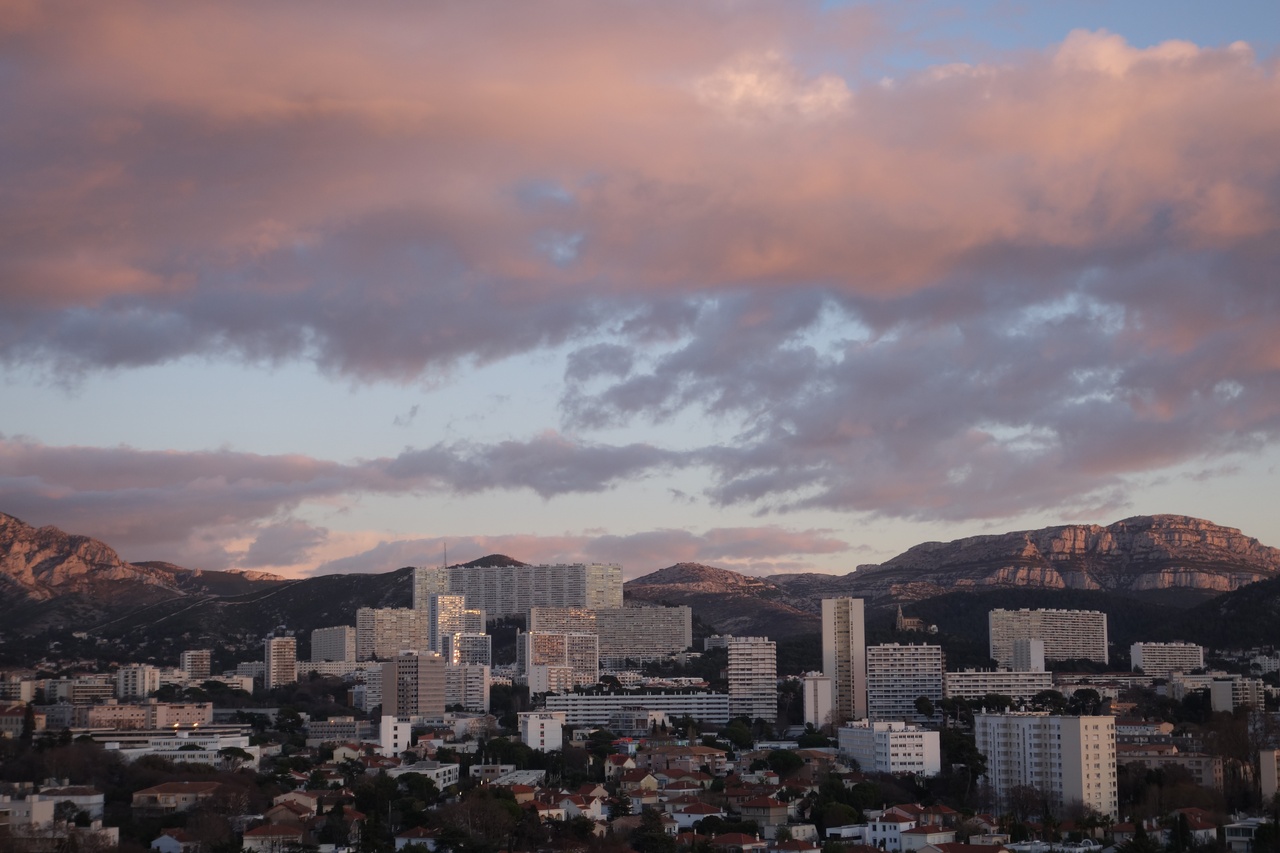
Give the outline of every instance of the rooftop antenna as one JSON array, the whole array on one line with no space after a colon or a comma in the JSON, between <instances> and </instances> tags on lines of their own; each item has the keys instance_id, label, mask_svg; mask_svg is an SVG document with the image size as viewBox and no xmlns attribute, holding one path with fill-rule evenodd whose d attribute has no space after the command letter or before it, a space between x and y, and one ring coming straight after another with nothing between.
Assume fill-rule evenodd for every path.
<instances>
[{"instance_id":1,"label":"rooftop antenna","mask_svg":"<svg viewBox=\"0 0 1280 853\"><path fill-rule=\"evenodd\" d=\"M442 542L443 554L443 568L448 569L447 552L447 542Z\"/></svg>"}]
</instances>

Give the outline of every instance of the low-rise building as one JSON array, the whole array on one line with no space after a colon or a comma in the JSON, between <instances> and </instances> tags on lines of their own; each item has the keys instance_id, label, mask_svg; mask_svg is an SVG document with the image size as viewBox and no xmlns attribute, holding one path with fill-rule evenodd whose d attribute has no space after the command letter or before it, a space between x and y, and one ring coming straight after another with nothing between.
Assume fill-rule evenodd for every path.
<instances>
[{"instance_id":1,"label":"low-rise building","mask_svg":"<svg viewBox=\"0 0 1280 853\"><path fill-rule=\"evenodd\" d=\"M847 723L837 731L838 748L841 754L856 761L863 772L911 773L926 776L936 775L941 769L940 737L938 732L903 722L862 720Z\"/></svg>"}]
</instances>

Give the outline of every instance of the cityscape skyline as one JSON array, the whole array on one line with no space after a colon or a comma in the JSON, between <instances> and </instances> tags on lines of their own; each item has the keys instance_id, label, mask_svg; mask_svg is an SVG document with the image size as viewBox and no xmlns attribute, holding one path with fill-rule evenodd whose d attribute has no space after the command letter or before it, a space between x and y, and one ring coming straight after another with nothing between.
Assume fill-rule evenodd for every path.
<instances>
[{"instance_id":1,"label":"cityscape skyline","mask_svg":"<svg viewBox=\"0 0 1280 853\"><path fill-rule=\"evenodd\" d=\"M497 552L531 564L621 564L626 580L684 560L750 573L847 572L928 541L1166 512L1208 519L1269 543L1276 539L1270 503L1280 472L1280 310L1274 279L1280 244L1280 25L1269 3L931 3L556 4L548 7L226 7L214 4L81 4L69 15L34 4L5 5L0 41L7 121L0 133L0 512L105 541L130 561L163 560L191 568L264 570L292 577L439 565L446 545L456 564Z\"/></svg>"}]
</instances>

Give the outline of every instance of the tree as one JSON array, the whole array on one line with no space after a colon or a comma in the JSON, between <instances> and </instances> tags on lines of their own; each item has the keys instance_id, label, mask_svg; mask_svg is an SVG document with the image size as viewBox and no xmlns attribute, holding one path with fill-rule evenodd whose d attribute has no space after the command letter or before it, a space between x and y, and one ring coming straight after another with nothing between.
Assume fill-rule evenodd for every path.
<instances>
[{"instance_id":1,"label":"tree","mask_svg":"<svg viewBox=\"0 0 1280 853\"><path fill-rule=\"evenodd\" d=\"M632 847L638 853L674 853L676 846L674 838L666 833L662 824L662 817L655 809L647 808L642 812L640 826L632 832L629 840Z\"/></svg>"},{"instance_id":2,"label":"tree","mask_svg":"<svg viewBox=\"0 0 1280 853\"><path fill-rule=\"evenodd\" d=\"M1118 853L1162 853L1160 844L1150 837L1145 828L1142 820L1137 820L1133 837L1117 847Z\"/></svg>"},{"instance_id":3,"label":"tree","mask_svg":"<svg viewBox=\"0 0 1280 853\"><path fill-rule=\"evenodd\" d=\"M766 757L767 766L783 780L804 767L804 760L793 751L780 749L770 751Z\"/></svg>"},{"instance_id":4,"label":"tree","mask_svg":"<svg viewBox=\"0 0 1280 853\"><path fill-rule=\"evenodd\" d=\"M926 696L923 695L916 698L914 704L915 709L918 714L926 718L932 718L935 712L934 703Z\"/></svg>"}]
</instances>

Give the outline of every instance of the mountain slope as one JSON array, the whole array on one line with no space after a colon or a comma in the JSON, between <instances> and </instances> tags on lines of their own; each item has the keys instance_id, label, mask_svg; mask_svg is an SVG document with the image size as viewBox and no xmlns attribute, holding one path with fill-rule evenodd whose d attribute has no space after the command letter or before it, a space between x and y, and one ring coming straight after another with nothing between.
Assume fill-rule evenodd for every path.
<instances>
[{"instance_id":1,"label":"mountain slope","mask_svg":"<svg viewBox=\"0 0 1280 853\"><path fill-rule=\"evenodd\" d=\"M918 545L882 564L861 567L855 572L838 577L812 574L776 576L769 579L784 591L789 601L809 610L823 596L848 595L863 597L881 603L919 600L963 589L1024 588L1104 590L1143 598L1169 590L1188 590L1210 597L1280 574L1280 549L1265 546L1236 530L1184 515L1135 516L1109 525L1065 525L1036 530L970 537L946 543L931 542Z\"/></svg>"}]
</instances>

